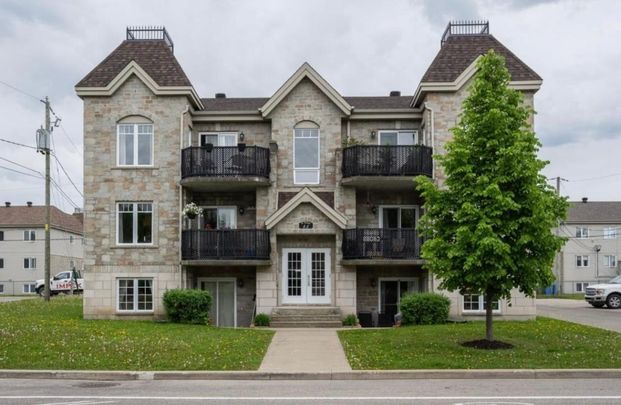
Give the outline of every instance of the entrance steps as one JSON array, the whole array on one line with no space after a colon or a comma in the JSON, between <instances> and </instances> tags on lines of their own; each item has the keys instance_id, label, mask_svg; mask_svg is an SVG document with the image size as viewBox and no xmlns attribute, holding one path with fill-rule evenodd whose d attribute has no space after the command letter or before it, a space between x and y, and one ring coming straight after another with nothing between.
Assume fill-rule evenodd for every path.
<instances>
[{"instance_id":1,"label":"entrance steps","mask_svg":"<svg viewBox=\"0 0 621 405\"><path fill-rule=\"evenodd\" d=\"M270 326L276 328L333 328L342 327L342 316L340 308L328 306L282 306L273 309L271 316Z\"/></svg>"}]
</instances>

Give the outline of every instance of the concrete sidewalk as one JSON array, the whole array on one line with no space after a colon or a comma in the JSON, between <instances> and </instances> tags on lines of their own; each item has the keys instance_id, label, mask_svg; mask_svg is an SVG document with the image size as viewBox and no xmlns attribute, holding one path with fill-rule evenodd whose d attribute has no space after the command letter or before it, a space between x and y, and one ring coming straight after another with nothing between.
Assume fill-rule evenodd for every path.
<instances>
[{"instance_id":1,"label":"concrete sidewalk","mask_svg":"<svg viewBox=\"0 0 621 405\"><path fill-rule=\"evenodd\" d=\"M310 328L299 329L295 328L287 329L277 329L271 343L260 367L258 372L287 373L324 373L352 371L350 367L335 329L328 329L320 328L316 329Z\"/></svg>"},{"instance_id":2,"label":"concrete sidewalk","mask_svg":"<svg viewBox=\"0 0 621 405\"><path fill-rule=\"evenodd\" d=\"M621 333L621 310L615 310L604 308L595 308L583 300L559 299L547 298L549 299L537 299L536 302L538 315L600 328L616 332Z\"/></svg>"}]
</instances>

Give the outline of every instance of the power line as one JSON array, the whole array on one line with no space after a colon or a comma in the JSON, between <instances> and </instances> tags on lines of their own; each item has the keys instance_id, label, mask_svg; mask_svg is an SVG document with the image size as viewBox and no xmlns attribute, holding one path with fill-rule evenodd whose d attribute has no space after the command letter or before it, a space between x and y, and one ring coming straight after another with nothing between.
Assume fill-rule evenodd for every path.
<instances>
[{"instance_id":1,"label":"power line","mask_svg":"<svg viewBox=\"0 0 621 405\"><path fill-rule=\"evenodd\" d=\"M78 193L79 193L82 198L84 198L84 196L83 194L78 188L67 172L62 164L56 155L56 154L51 155L53 156L58 166L60 166L60 167L65 175Z\"/></svg>"},{"instance_id":2,"label":"power line","mask_svg":"<svg viewBox=\"0 0 621 405\"><path fill-rule=\"evenodd\" d=\"M570 180L573 182L582 182L596 180L608 178L612 177L621 176L621 172L619 173L614 173L606 175L588 178L579 179L575 180Z\"/></svg>"},{"instance_id":3,"label":"power line","mask_svg":"<svg viewBox=\"0 0 621 405\"><path fill-rule=\"evenodd\" d=\"M60 127L67 140L69 141L74 148L76 152L80 152L79 148L76 146L62 124L62 121L60 124Z\"/></svg>"},{"instance_id":4,"label":"power line","mask_svg":"<svg viewBox=\"0 0 621 405\"><path fill-rule=\"evenodd\" d=\"M5 139L0 138L0 141L23 147L29 148L32 149L37 150L37 148L32 146L31 146L16 142Z\"/></svg>"},{"instance_id":5,"label":"power line","mask_svg":"<svg viewBox=\"0 0 621 405\"><path fill-rule=\"evenodd\" d=\"M42 173L38 171L21 164L5 158L1 157L0 156L0 160L3 160L13 164L31 171L38 174L44 178L45 177Z\"/></svg>"},{"instance_id":6,"label":"power line","mask_svg":"<svg viewBox=\"0 0 621 405\"><path fill-rule=\"evenodd\" d=\"M20 174L27 176L32 177L39 179L42 179L42 177L33 175L28 173L27 173L17 170L4 166L0 165L0 169L1 168Z\"/></svg>"},{"instance_id":7,"label":"power line","mask_svg":"<svg viewBox=\"0 0 621 405\"><path fill-rule=\"evenodd\" d=\"M24 95L32 98L38 101L42 101L41 98L35 96L27 92L8 83L0 80L0 84L2 84Z\"/></svg>"}]
</instances>

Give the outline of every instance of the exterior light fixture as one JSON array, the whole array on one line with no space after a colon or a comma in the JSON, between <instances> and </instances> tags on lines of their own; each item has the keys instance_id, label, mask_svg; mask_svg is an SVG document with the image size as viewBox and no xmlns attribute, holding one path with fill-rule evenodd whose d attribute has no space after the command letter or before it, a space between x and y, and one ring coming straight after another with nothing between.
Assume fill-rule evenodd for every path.
<instances>
[{"instance_id":1,"label":"exterior light fixture","mask_svg":"<svg viewBox=\"0 0 621 405\"><path fill-rule=\"evenodd\" d=\"M376 131L372 130L374 131L371 131L371 139L375 139L376 137Z\"/></svg>"},{"instance_id":2,"label":"exterior light fixture","mask_svg":"<svg viewBox=\"0 0 621 405\"><path fill-rule=\"evenodd\" d=\"M245 208L243 207L239 207L239 211L238 209L240 215L243 215L245 212Z\"/></svg>"},{"instance_id":3,"label":"exterior light fixture","mask_svg":"<svg viewBox=\"0 0 621 405\"><path fill-rule=\"evenodd\" d=\"M240 279L237 280L237 284L238 288L243 288L244 286L244 280L240 278Z\"/></svg>"},{"instance_id":4,"label":"exterior light fixture","mask_svg":"<svg viewBox=\"0 0 621 405\"><path fill-rule=\"evenodd\" d=\"M377 207L376 205L372 205L371 207L371 211L375 216L377 213Z\"/></svg>"},{"instance_id":5,"label":"exterior light fixture","mask_svg":"<svg viewBox=\"0 0 621 405\"><path fill-rule=\"evenodd\" d=\"M238 150L241 154L242 151L243 153L246 148L246 144L244 143L238 143L237 146Z\"/></svg>"},{"instance_id":6,"label":"exterior light fixture","mask_svg":"<svg viewBox=\"0 0 621 405\"><path fill-rule=\"evenodd\" d=\"M242 132L240 132L239 137L240 141L244 141L245 137L244 133Z\"/></svg>"}]
</instances>

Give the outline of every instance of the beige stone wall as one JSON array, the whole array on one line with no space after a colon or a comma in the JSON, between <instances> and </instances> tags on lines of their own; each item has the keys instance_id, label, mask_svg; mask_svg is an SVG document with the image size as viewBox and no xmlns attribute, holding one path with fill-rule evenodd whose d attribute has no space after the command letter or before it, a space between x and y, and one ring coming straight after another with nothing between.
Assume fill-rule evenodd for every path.
<instances>
[{"instance_id":1,"label":"beige stone wall","mask_svg":"<svg viewBox=\"0 0 621 405\"><path fill-rule=\"evenodd\" d=\"M155 316L161 315L160 294L167 288L178 287L180 282L179 259L179 226L180 222L179 201L181 115L188 103L185 97L158 97L151 93L141 81L134 77L128 80L112 97L84 97L84 183L85 205L84 213L86 290L84 300L84 317L111 317L115 315L116 288L114 281L115 277L149 276L154 278L156 307ZM144 116L154 123L154 155L153 168L117 168L116 163L117 138L116 125L119 120L132 115ZM138 201L153 202L153 246L122 247L116 246L116 203L121 201ZM188 128L189 123L186 116L182 127Z\"/></svg>"}]
</instances>

